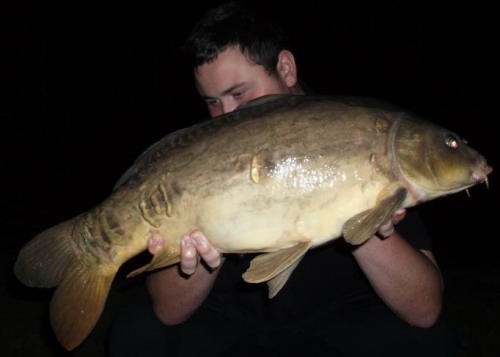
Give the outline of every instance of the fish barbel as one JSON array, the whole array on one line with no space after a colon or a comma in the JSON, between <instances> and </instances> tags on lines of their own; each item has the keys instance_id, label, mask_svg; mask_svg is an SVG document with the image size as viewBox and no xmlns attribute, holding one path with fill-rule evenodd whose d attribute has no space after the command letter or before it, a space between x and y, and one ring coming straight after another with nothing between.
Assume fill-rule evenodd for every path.
<instances>
[{"instance_id":1,"label":"fish barbel","mask_svg":"<svg viewBox=\"0 0 500 357\"><path fill-rule=\"evenodd\" d=\"M221 254L258 253L242 277L249 283L267 282L270 299L277 294L307 251L342 236L349 244L361 244L374 235L380 225L388 220L396 209L409 207L464 190L479 183L488 183L488 176L492 170L485 158L454 133L397 107L359 98L315 96L274 95L260 98L235 111L171 133L150 147L121 178L110 195L90 210L41 232L21 249L14 268L17 278L29 287L56 288L50 304L51 324L61 345L70 351L81 344L94 327L101 314L115 275L124 263L147 249L153 235L160 234L165 240L165 247L152 256L151 262L129 274L131 276L176 264L180 259L181 236L194 229L200 229Z\"/></svg>"}]
</instances>

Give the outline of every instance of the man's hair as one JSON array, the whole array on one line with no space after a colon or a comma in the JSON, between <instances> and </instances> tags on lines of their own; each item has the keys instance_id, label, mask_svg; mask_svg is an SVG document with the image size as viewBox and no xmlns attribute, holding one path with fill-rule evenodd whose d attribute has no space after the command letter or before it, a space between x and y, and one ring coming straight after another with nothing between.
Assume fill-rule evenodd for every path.
<instances>
[{"instance_id":1,"label":"man's hair","mask_svg":"<svg viewBox=\"0 0 500 357\"><path fill-rule=\"evenodd\" d=\"M193 69L215 60L220 53L230 47L237 46L248 59L258 65L262 65L268 73L272 74L276 72L276 67L279 53L284 49L288 49L287 39L283 29L278 22L273 21L266 16L267 12L251 6L245 1L232 1L211 9L205 13L194 27L184 44L183 51L189 63Z\"/></svg>"}]
</instances>

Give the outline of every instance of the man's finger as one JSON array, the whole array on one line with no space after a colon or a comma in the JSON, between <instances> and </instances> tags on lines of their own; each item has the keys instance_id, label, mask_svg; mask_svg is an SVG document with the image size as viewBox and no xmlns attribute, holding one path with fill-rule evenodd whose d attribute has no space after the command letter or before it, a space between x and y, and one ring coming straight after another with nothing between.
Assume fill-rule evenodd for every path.
<instances>
[{"instance_id":1,"label":"man's finger","mask_svg":"<svg viewBox=\"0 0 500 357\"><path fill-rule=\"evenodd\" d=\"M161 251L161 250L165 248L165 241L162 236L157 233L154 233L150 239L148 241L148 251L153 255L154 255Z\"/></svg>"},{"instance_id":2,"label":"man's finger","mask_svg":"<svg viewBox=\"0 0 500 357\"><path fill-rule=\"evenodd\" d=\"M388 221L388 222L380 226L378 231L377 233L380 237L385 239L386 238L390 237L394 232L394 226L392 223L392 221Z\"/></svg>"},{"instance_id":3,"label":"man's finger","mask_svg":"<svg viewBox=\"0 0 500 357\"><path fill-rule=\"evenodd\" d=\"M393 214L392 219L393 226L397 224L405 218L406 214L406 209L402 209L404 208L396 210Z\"/></svg>"},{"instance_id":4,"label":"man's finger","mask_svg":"<svg viewBox=\"0 0 500 357\"><path fill-rule=\"evenodd\" d=\"M215 269L220 265L221 261L221 257L219 252L211 245L203 234L199 231L193 231L190 236L201 258L210 268Z\"/></svg>"},{"instance_id":5,"label":"man's finger","mask_svg":"<svg viewBox=\"0 0 500 357\"><path fill-rule=\"evenodd\" d=\"M183 273L188 275L192 275L196 270L198 265L199 259L197 251L195 246L192 240L189 236L183 236L181 243L181 256L180 267Z\"/></svg>"}]
</instances>

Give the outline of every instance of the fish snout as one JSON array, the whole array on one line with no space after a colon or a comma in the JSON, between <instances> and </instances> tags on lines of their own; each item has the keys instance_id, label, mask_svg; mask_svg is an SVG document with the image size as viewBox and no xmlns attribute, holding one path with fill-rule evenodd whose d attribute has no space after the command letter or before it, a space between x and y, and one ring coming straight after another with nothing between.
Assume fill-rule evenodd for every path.
<instances>
[{"instance_id":1,"label":"fish snout","mask_svg":"<svg viewBox=\"0 0 500 357\"><path fill-rule=\"evenodd\" d=\"M488 176L493 170L493 168L487 164L485 160L483 159L481 164L473 171L472 176L473 181L477 182L478 183L485 183L487 187L488 185Z\"/></svg>"}]
</instances>

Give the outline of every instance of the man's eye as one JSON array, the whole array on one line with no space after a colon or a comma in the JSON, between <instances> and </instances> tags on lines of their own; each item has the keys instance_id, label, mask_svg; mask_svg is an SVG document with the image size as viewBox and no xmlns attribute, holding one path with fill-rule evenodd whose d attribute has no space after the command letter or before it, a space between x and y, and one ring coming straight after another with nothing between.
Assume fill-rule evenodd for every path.
<instances>
[{"instance_id":1,"label":"man's eye","mask_svg":"<svg viewBox=\"0 0 500 357\"><path fill-rule=\"evenodd\" d=\"M207 106L212 107L217 105L218 104L218 100L207 100L205 101Z\"/></svg>"},{"instance_id":2,"label":"man's eye","mask_svg":"<svg viewBox=\"0 0 500 357\"><path fill-rule=\"evenodd\" d=\"M232 96L235 98L239 98L243 96L244 92L240 91L242 92L236 92L232 93Z\"/></svg>"}]
</instances>

